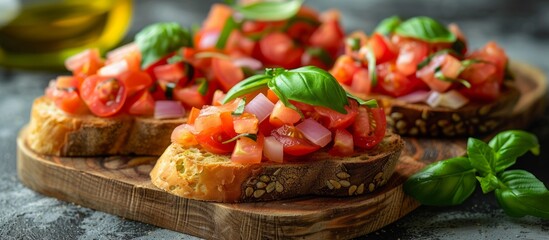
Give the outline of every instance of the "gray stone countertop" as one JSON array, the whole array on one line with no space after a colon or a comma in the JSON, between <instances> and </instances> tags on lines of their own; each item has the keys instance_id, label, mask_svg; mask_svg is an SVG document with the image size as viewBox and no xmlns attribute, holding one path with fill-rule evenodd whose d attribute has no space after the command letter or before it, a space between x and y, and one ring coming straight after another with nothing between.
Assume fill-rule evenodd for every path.
<instances>
[{"instance_id":1,"label":"gray stone countertop","mask_svg":"<svg viewBox=\"0 0 549 240\"><path fill-rule=\"evenodd\" d=\"M19 130L28 122L32 100L41 95L49 80L55 77L60 72L42 72L0 69L0 116L0 239L194 239L194 237L89 209L38 194L22 185L16 176L16 138ZM354 29L363 29L370 32L379 20L392 15L399 15L404 18L420 15L432 16L443 22L457 22L468 36L471 47L476 49L490 40L495 40L504 48L512 59L533 64L549 74L549 1L521 1L501 0L483 1L473 0L451 1L423 0L417 1L395 0L373 0L369 1L353 0L332 1L328 0L311 0L306 3L320 10L331 8L340 8L343 14L343 23L347 31ZM422 206L396 222L366 236L373 239L549 239L549 221L532 217L510 218L498 206L493 194L484 195L478 188L474 195L460 206L440 208ZM213 1L209 0L193 1L150 1L136 0L132 25L128 35L132 36L145 25L160 21L176 21L186 25L202 21ZM547 110L543 117L531 125L528 130L536 134L542 144L542 154L537 157L529 155L520 159L515 167L531 171L547 185L549 184L549 152L545 147L549 146L549 115Z\"/></svg>"}]
</instances>

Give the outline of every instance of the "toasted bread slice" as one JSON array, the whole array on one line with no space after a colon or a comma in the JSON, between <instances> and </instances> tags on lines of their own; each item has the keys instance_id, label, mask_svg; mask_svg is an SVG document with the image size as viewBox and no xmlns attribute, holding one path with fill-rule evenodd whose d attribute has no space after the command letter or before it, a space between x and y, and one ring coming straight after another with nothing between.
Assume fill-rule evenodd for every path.
<instances>
[{"instance_id":1,"label":"toasted bread slice","mask_svg":"<svg viewBox=\"0 0 549 240\"><path fill-rule=\"evenodd\" d=\"M171 133L175 127L186 122L185 118L160 120L152 118L123 115L107 118L103 118L90 115L69 115L58 109L52 101L45 97L38 97L33 104L26 142L31 149L40 154L73 157L112 155L127 155L131 154L160 156L170 142Z\"/></svg>"},{"instance_id":2,"label":"toasted bread slice","mask_svg":"<svg viewBox=\"0 0 549 240\"><path fill-rule=\"evenodd\" d=\"M366 95L358 93L352 93L357 96L365 99L376 98L384 108L387 116L387 124L390 129L396 133L404 136L425 137L453 137L476 136L487 134L506 124L511 118L513 109L520 97L520 91L511 83L503 86L501 95L496 101L490 102L476 102L472 101L463 107L458 109L454 109L443 107L432 107L423 103L408 103L388 96L378 95Z\"/></svg>"},{"instance_id":3,"label":"toasted bread slice","mask_svg":"<svg viewBox=\"0 0 549 240\"><path fill-rule=\"evenodd\" d=\"M365 150L349 157L334 157L323 151L317 152L292 161L283 163L267 162L246 165L234 163L230 160L230 155L219 155L210 153L198 148L185 148L178 144L171 144L159 159L150 174L152 183L161 189L181 197L200 200L222 202L247 202L277 200L307 195L334 196L350 196L366 194L373 191L386 183L392 174L404 145L403 140L396 134L387 133L383 141L371 150Z\"/></svg>"}]
</instances>

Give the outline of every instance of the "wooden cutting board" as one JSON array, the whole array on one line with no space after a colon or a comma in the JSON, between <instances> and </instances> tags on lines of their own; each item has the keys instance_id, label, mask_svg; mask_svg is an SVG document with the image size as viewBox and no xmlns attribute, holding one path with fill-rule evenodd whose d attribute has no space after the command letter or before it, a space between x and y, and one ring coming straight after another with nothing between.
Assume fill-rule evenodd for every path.
<instances>
[{"instance_id":1,"label":"wooden cutting board","mask_svg":"<svg viewBox=\"0 0 549 240\"><path fill-rule=\"evenodd\" d=\"M269 238L285 239L289 238L344 239L360 236L374 231L394 222L419 206L418 202L403 193L402 185L407 178L430 162L465 154L465 139L423 139L405 138L406 145L392 178L382 187L372 193L357 197L343 198L308 197L272 202L229 204L213 203L186 199L172 195L160 190L150 183L148 174L154 165L155 157L135 157L119 156L96 158L67 158L38 155L29 149L24 142L25 131L23 128L17 140L18 151L17 160L17 169L20 180L28 187L42 194L115 215L208 239ZM547 82L542 72L525 64L513 63L522 95L514 111L514 121L510 127L523 128L534 119L542 115L545 108L545 97Z\"/></svg>"}]
</instances>

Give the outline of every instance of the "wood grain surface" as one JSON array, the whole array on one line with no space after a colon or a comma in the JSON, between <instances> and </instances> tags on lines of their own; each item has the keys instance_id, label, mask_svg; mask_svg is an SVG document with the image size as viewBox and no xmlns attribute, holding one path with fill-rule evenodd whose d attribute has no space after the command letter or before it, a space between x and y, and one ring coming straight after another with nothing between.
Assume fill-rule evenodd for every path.
<instances>
[{"instance_id":1,"label":"wood grain surface","mask_svg":"<svg viewBox=\"0 0 549 240\"><path fill-rule=\"evenodd\" d=\"M347 239L367 234L391 223L402 217L419 206L417 202L403 193L402 184L407 178L430 162L465 154L465 139L423 139L405 138L406 145L393 175L386 185L372 193L361 196L344 198L308 197L279 201L253 203L225 204L190 200L172 195L160 190L151 184L148 174L154 165L155 157L133 157L117 156L98 158L64 158L39 155L31 151L24 143L25 133L23 128L17 140L17 169L20 180L28 187L40 193L83 206L142 222L208 239L231 239L248 238L261 239L314 238ZM524 64L512 63L523 95L513 113L513 120L507 128L522 128L542 113L547 85L544 75L537 69Z\"/></svg>"}]
</instances>

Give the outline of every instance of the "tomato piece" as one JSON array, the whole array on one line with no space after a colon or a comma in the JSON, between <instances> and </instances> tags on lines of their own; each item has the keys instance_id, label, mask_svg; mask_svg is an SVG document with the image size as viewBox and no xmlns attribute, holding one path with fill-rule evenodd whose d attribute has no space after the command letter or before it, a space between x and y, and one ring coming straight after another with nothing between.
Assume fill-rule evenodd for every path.
<instances>
[{"instance_id":1,"label":"tomato piece","mask_svg":"<svg viewBox=\"0 0 549 240\"><path fill-rule=\"evenodd\" d=\"M413 91L415 84L410 81L408 77L403 74L399 72L390 72L383 77L384 78L379 78L379 83L378 81L379 86L383 91L383 93L396 97L402 96L407 94Z\"/></svg>"},{"instance_id":2,"label":"tomato piece","mask_svg":"<svg viewBox=\"0 0 549 240\"><path fill-rule=\"evenodd\" d=\"M329 154L336 156L348 156L353 154L354 152L354 148L353 135L346 130L344 129L336 129L334 136L334 142L333 147L329 150Z\"/></svg>"},{"instance_id":3,"label":"tomato piece","mask_svg":"<svg viewBox=\"0 0 549 240\"><path fill-rule=\"evenodd\" d=\"M153 82L153 81L150 76L146 73L141 71L131 71L133 72L129 72L122 74L119 78L122 83L123 81L125 88L126 86L127 94L128 96L132 96L139 91L144 90L142 89L147 89L152 86Z\"/></svg>"},{"instance_id":4,"label":"tomato piece","mask_svg":"<svg viewBox=\"0 0 549 240\"><path fill-rule=\"evenodd\" d=\"M179 144L185 147L190 147L198 145L198 143L193 133L195 128L191 125L187 124L182 124L174 129L172 132L171 137L171 142Z\"/></svg>"},{"instance_id":5,"label":"tomato piece","mask_svg":"<svg viewBox=\"0 0 549 240\"><path fill-rule=\"evenodd\" d=\"M199 91L200 85L196 84L193 85L185 87L182 88L178 86L173 90L174 98L175 99L182 102L185 106L189 107L193 107L200 108L208 103L208 95L207 93L204 97Z\"/></svg>"},{"instance_id":6,"label":"tomato piece","mask_svg":"<svg viewBox=\"0 0 549 240\"><path fill-rule=\"evenodd\" d=\"M372 86L371 80L369 75L369 71L366 69L360 69L353 75L352 80L351 88L354 92L359 93L368 94L371 92Z\"/></svg>"},{"instance_id":7,"label":"tomato piece","mask_svg":"<svg viewBox=\"0 0 549 240\"><path fill-rule=\"evenodd\" d=\"M65 66L68 70L72 71L74 76L84 79L89 76L96 74L99 69L104 66L104 60L100 56L100 51L96 48L88 49L69 58L65 61Z\"/></svg>"},{"instance_id":8,"label":"tomato piece","mask_svg":"<svg viewBox=\"0 0 549 240\"><path fill-rule=\"evenodd\" d=\"M337 52L343 45L344 34L339 23L339 20L333 19L324 22L314 31L310 37L309 41L309 45L322 48L329 52L331 55L335 55Z\"/></svg>"},{"instance_id":9,"label":"tomato piece","mask_svg":"<svg viewBox=\"0 0 549 240\"><path fill-rule=\"evenodd\" d=\"M360 70L360 65L357 64L350 56L344 55L337 59L333 67L330 71L330 72L338 82L349 85L352 83L353 77L355 73L359 70Z\"/></svg>"},{"instance_id":10,"label":"tomato piece","mask_svg":"<svg viewBox=\"0 0 549 240\"><path fill-rule=\"evenodd\" d=\"M204 51L218 51L215 47L219 38L220 34L220 30L216 29L212 29L208 30L207 29L203 29L201 30L195 34L194 39L194 45L197 50Z\"/></svg>"},{"instance_id":11,"label":"tomato piece","mask_svg":"<svg viewBox=\"0 0 549 240\"><path fill-rule=\"evenodd\" d=\"M299 67L301 61L301 57L304 51L303 49L295 46L293 41L287 34L279 32L271 33L260 40L259 45L260 51L263 58L256 58L259 59L265 59L266 65L271 65L278 66L289 69Z\"/></svg>"},{"instance_id":12,"label":"tomato piece","mask_svg":"<svg viewBox=\"0 0 549 240\"><path fill-rule=\"evenodd\" d=\"M267 90L267 95L266 95L269 100L273 103L276 104L279 100L278 96L270 89Z\"/></svg>"},{"instance_id":13,"label":"tomato piece","mask_svg":"<svg viewBox=\"0 0 549 240\"><path fill-rule=\"evenodd\" d=\"M214 114L213 116L217 116L216 115L220 118L222 126L221 124L221 126L224 132L227 136L232 138L233 137L237 136L238 132L236 131L235 130L235 126L233 117L231 112L222 112L218 114ZM204 126L208 126L209 128L209 124Z\"/></svg>"},{"instance_id":14,"label":"tomato piece","mask_svg":"<svg viewBox=\"0 0 549 240\"><path fill-rule=\"evenodd\" d=\"M154 75L157 80L161 80L176 83L184 77L185 77L185 67L183 63L181 62L175 62L177 63L168 64L157 66L153 69Z\"/></svg>"},{"instance_id":15,"label":"tomato piece","mask_svg":"<svg viewBox=\"0 0 549 240\"><path fill-rule=\"evenodd\" d=\"M53 100L54 104L60 109L65 112L71 114L83 114L87 112L87 108L84 102L81 98L77 92L75 88L62 88L51 86L46 90L46 96Z\"/></svg>"},{"instance_id":16,"label":"tomato piece","mask_svg":"<svg viewBox=\"0 0 549 240\"><path fill-rule=\"evenodd\" d=\"M200 112L200 109L193 107L192 108L189 114L187 122L189 124L194 124L195 120L198 116Z\"/></svg>"},{"instance_id":17,"label":"tomato piece","mask_svg":"<svg viewBox=\"0 0 549 240\"><path fill-rule=\"evenodd\" d=\"M318 150L321 147L312 143L303 136L295 127L287 125L283 125L283 126L272 131L271 134L278 141L283 144L284 153L289 155L296 156L300 156L308 154Z\"/></svg>"},{"instance_id":18,"label":"tomato piece","mask_svg":"<svg viewBox=\"0 0 549 240\"><path fill-rule=\"evenodd\" d=\"M495 72L491 78L492 78L501 83L502 83L504 75L505 69L506 63L507 65L508 58L505 52L497 43L493 42L488 42L485 46L478 50L472 53L467 59L476 59L485 61L491 63L496 67Z\"/></svg>"},{"instance_id":19,"label":"tomato piece","mask_svg":"<svg viewBox=\"0 0 549 240\"><path fill-rule=\"evenodd\" d=\"M494 80L492 81L486 81L479 84L473 85L469 88L462 88L460 91L463 95L470 99L481 101L493 101L497 99L500 95L501 89L501 84Z\"/></svg>"},{"instance_id":20,"label":"tomato piece","mask_svg":"<svg viewBox=\"0 0 549 240\"><path fill-rule=\"evenodd\" d=\"M204 21L202 27L202 29L210 30L211 29L221 30L224 26L224 25L228 18L232 16L233 12L233 10L228 6L224 4L213 4L211 7L207 17Z\"/></svg>"},{"instance_id":21,"label":"tomato piece","mask_svg":"<svg viewBox=\"0 0 549 240\"><path fill-rule=\"evenodd\" d=\"M150 116L154 114L155 102L152 96L149 92L145 90L140 93L136 94L132 99L128 101L129 106L128 113L135 115L143 115Z\"/></svg>"},{"instance_id":22,"label":"tomato piece","mask_svg":"<svg viewBox=\"0 0 549 240\"><path fill-rule=\"evenodd\" d=\"M226 95L223 91L218 89L219 90L215 90L214 95L213 93L212 104L214 106L218 106L222 105L222 101L223 101Z\"/></svg>"},{"instance_id":23,"label":"tomato piece","mask_svg":"<svg viewBox=\"0 0 549 240\"><path fill-rule=\"evenodd\" d=\"M383 108L371 108L360 106L358 109L358 114L356 118L355 122L353 126L353 137L354 145L361 148L370 149L374 147L384 138L386 129L386 119L385 114Z\"/></svg>"},{"instance_id":24,"label":"tomato piece","mask_svg":"<svg viewBox=\"0 0 549 240\"><path fill-rule=\"evenodd\" d=\"M233 120L234 127L234 131L239 134L244 133L257 134L258 130L259 121L255 115L248 113L243 113L242 115L234 117Z\"/></svg>"},{"instance_id":25,"label":"tomato piece","mask_svg":"<svg viewBox=\"0 0 549 240\"><path fill-rule=\"evenodd\" d=\"M226 52L229 53L230 56L235 57L248 57L252 55L255 47L256 46L256 42L251 39L246 37L241 33L237 31L233 31L230 35L226 45L225 48Z\"/></svg>"},{"instance_id":26,"label":"tomato piece","mask_svg":"<svg viewBox=\"0 0 549 240\"><path fill-rule=\"evenodd\" d=\"M417 71L417 66L422 60L426 58L429 52L429 45L425 42L413 40L408 40L401 44L399 49L398 56L396 62L396 66L399 72L407 76L411 75Z\"/></svg>"},{"instance_id":27,"label":"tomato piece","mask_svg":"<svg viewBox=\"0 0 549 240\"><path fill-rule=\"evenodd\" d=\"M397 53L396 46L394 46L392 42L391 42L384 36L378 33L374 33L368 41L368 45L372 50L373 51L376 58L376 64L378 64L395 59L397 57Z\"/></svg>"},{"instance_id":28,"label":"tomato piece","mask_svg":"<svg viewBox=\"0 0 549 240\"><path fill-rule=\"evenodd\" d=\"M292 125L297 122L301 119L301 115L295 110L285 106L281 101L278 101L274 106L272 113L270 115L269 120L270 124L276 127L279 127L286 124L287 125Z\"/></svg>"},{"instance_id":29,"label":"tomato piece","mask_svg":"<svg viewBox=\"0 0 549 240\"><path fill-rule=\"evenodd\" d=\"M469 81L472 85L476 85L481 84L487 81L490 81L490 79L493 79L496 74L497 70L496 66L490 63L476 63L467 67L460 75L461 78L466 80Z\"/></svg>"},{"instance_id":30,"label":"tomato piece","mask_svg":"<svg viewBox=\"0 0 549 240\"><path fill-rule=\"evenodd\" d=\"M447 61L451 56L448 54L444 54L433 57L428 65L417 71L416 76L428 85L430 89L440 92L444 92L448 90L451 86L453 82L445 81L441 80L435 77L435 71L440 67L442 72Z\"/></svg>"},{"instance_id":31,"label":"tomato piece","mask_svg":"<svg viewBox=\"0 0 549 240\"><path fill-rule=\"evenodd\" d=\"M107 56L106 65L126 59L131 58L133 63L134 60L139 60L136 62L141 62L141 55L138 47L136 43L132 42L112 50L107 53Z\"/></svg>"},{"instance_id":32,"label":"tomato piece","mask_svg":"<svg viewBox=\"0 0 549 240\"><path fill-rule=\"evenodd\" d=\"M115 78L98 76L99 75L93 75L86 78L82 84L80 93L82 98L91 111L97 116L104 117L112 116L120 111L126 100L127 94L125 83Z\"/></svg>"},{"instance_id":33,"label":"tomato piece","mask_svg":"<svg viewBox=\"0 0 549 240\"><path fill-rule=\"evenodd\" d=\"M233 138L229 136L223 131L221 126L216 127L209 127L204 129L198 133L195 137L197 141L206 151L217 154L227 154L232 152L235 146L235 142L234 141L226 143L222 143Z\"/></svg>"},{"instance_id":34,"label":"tomato piece","mask_svg":"<svg viewBox=\"0 0 549 240\"><path fill-rule=\"evenodd\" d=\"M332 109L324 107L318 106L313 107L320 117L319 122L324 126L331 130L339 128L346 128L352 125L356 118L358 113L357 109L359 104L354 100L349 100L349 105L345 106L346 114L340 113Z\"/></svg>"},{"instance_id":35,"label":"tomato piece","mask_svg":"<svg viewBox=\"0 0 549 240\"><path fill-rule=\"evenodd\" d=\"M167 64L167 60L173 56L175 54L173 53L167 55L153 63L145 67L144 72L145 72L150 75L148 76L155 77L154 70L157 66L159 66ZM157 79L152 79L155 80Z\"/></svg>"},{"instance_id":36,"label":"tomato piece","mask_svg":"<svg viewBox=\"0 0 549 240\"><path fill-rule=\"evenodd\" d=\"M234 162L244 164L249 164L260 163L262 159L263 147L263 135L259 134L257 141L255 141L247 137L240 137L236 142L235 147L232 153L231 157L231 161Z\"/></svg>"},{"instance_id":37,"label":"tomato piece","mask_svg":"<svg viewBox=\"0 0 549 240\"><path fill-rule=\"evenodd\" d=\"M230 89L239 82L244 79L244 74L241 68L233 64L231 60L219 58L212 58L212 66L214 74L216 78L219 82L221 86L224 91L228 91Z\"/></svg>"}]
</instances>

